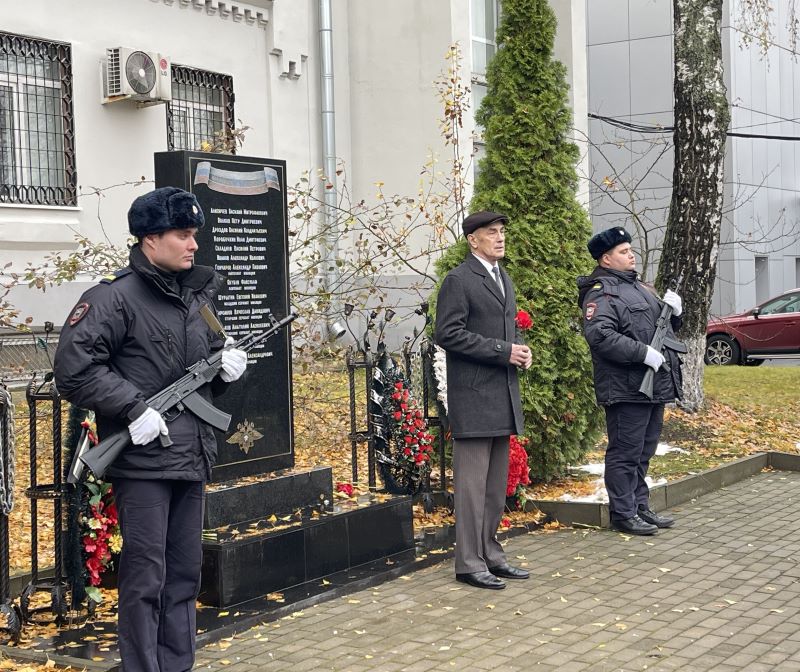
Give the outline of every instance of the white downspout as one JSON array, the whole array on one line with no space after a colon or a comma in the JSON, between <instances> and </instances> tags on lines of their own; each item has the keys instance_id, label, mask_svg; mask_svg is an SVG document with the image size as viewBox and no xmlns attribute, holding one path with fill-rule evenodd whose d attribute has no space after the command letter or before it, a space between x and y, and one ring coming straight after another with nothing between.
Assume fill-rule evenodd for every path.
<instances>
[{"instance_id":1,"label":"white downspout","mask_svg":"<svg viewBox=\"0 0 800 672\"><path fill-rule=\"evenodd\" d=\"M323 169L327 184L324 190L323 224L324 228L323 243L323 271L322 280L325 291L330 293L338 290L338 231L336 210L338 193L337 182L337 160L335 146L334 78L333 57L333 34L331 0L319 0L320 74L322 150ZM338 301L332 299L327 312L326 323L329 338L339 338L344 332L342 326L335 322Z\"/></svg>"}]
</instances>

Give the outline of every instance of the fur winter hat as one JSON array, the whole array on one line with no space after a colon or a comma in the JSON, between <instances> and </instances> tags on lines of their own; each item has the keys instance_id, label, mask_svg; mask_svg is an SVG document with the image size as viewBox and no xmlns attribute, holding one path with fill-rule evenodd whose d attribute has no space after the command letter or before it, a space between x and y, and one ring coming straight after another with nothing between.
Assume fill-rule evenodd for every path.
<instances>
[{"instance_id":1,"label":"fur winter hat","mask_svg":"<svg viewBox=\"0 0 800 672\"><path fill-rule=\"evenodd\" d=\"M603 254L623 243L631 243L632 240L630 234L624 229L620 227L613 227L596 234L590 239L587 245L589 251L592 257L596 260L600 258Z\"/></svg>"},{"instance_id":2,"label":"fur winter hat","mask_svg":"<svg viewBox=\"0 0 800 672\"><path fill-rule=\"evenodd\" d=\"M201 228L204 224L204 214L195 196L191 193L175 187L162 187L140 196L134 200L128 212L129 231L133 235L139 237L163 232L170 229Z\"/></svg>"}]
</instances>

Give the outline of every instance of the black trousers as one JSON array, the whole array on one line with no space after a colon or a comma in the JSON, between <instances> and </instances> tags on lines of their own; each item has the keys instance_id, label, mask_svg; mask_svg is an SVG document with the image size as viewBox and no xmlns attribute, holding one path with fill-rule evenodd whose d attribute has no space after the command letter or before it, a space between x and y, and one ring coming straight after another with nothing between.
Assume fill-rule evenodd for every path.
<instances>
[{"instance_id":1,"label":"black trousers","mask_svg":"<svg viewBox=\"0 0 800 672\"><path fill-rule=\"evenodd\" d=\"M605 456L605 483L609 498L611 520L624 520L636 515L638 507L649 505L649 490L645 480L651 459L655 453L663 425L664 404L636 403L618 403L605 407L608 439L608 446Z\"/></svg>"},{"instance_id":2,"label":"black trousers","mask_svg":"<svg viewBox=\"0 0 800 672\"><path fill-rule=\"evenodd\" d=\"M196 625L196 599L199 591L202 556L202 535L204 488L203 482L166 480L113 479L112 484L120 520L123 543L119 567L118 638L123 670L127 672L181 672L191 670L194 664Z\"/></svg>"}]
</instances>

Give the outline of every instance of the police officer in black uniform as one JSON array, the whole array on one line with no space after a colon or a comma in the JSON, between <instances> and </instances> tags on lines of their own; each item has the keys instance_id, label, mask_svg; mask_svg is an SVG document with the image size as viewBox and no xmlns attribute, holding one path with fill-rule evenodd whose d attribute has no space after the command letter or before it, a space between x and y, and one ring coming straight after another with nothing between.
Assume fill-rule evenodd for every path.
<instances>
[{"instance_id":1,"label":"police officer in black uniform","mask_svg":"<svg viewBox=\"0 0 800 672\"><path fill-rule=\"evenodd\" d=\"M605 484L608 491L612 526L618 530L634 535L649 535L673 525L673 519L654 513L649 507L649 490L645 480L650 460L655 453L662 427L665 404L681 397L682 382L678 354L668 349L663 354L650 346L663 303L673 307L669 336L672 340L681 323L682 299L669 289L660 300L652 287L639 281L630 236L623 228L615 227L596 234L588 243L589 251L598 264L591 276L578 278L579 302L583 311L584 334L590 348L594 367L594 380L597 402L605 408L608 439L605 461ZM655 371L652 400L638 391L648 367Z\"/></svg>"},{"instance_id":2,"label":"police officer in black uniform","mask_svg":"<svg viewBox=\"0 0 800 672\"><path fill-rule=\"evenodd\" d=\"M126 426L133 442L108 469L119 514L123 541L119 572L118 636L124 672L176 672L193 669L195 646L195 604L199 589L202 549L201 543L205 481L210 479L217 452L213 429L188 411L166 419L147 405L145 400L182 376L188 367L227 345L208 327L198 311L205 304L211 304L223 281L212 268L194 265L195 233L204 223L203 213L193 193L166 186L136 198L128 213L129 231L139 240L131 249L129 266L108 277L82 295L63 328L55 360L55 377L60 393L75 405L95 411L100 439ZM201 393L208 401L245 372L247 354L230 346L223 352L221 373ZM160 435L168 436L173 445L163 448Z\"/></svg>"}]
</instances>

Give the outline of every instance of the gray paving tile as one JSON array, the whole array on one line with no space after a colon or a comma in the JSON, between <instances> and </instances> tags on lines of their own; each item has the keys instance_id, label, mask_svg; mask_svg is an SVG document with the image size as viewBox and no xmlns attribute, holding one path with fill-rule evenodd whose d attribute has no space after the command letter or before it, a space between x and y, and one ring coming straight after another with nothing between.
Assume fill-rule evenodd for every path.
<instances>
[{"instance_id":1,"label":"gray paving tile","mask_svg":"<svg viewBox=\"0 0 800 672\"><path fill-rule=\"evenodd\" d=\"M265 625L236 636L224 651L212 646L198 652L198 668L239 672L261 670L381 672L435 672L447 670L557 670L561 672L629 672L633 670L747 671L800 669L800 566L793 560L800 555L800 473L766 472L672 510L678 525L653 537L626 539L619 534L596 530L566 530L515 537L505 547L510 558L524 554L533 577L527 582L510 582L505 591L480 591L454 583L452 561L309 610L300 617Z\"/></svg>"}]
</instances>

